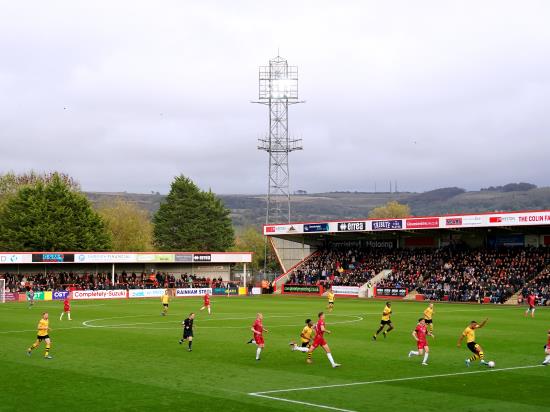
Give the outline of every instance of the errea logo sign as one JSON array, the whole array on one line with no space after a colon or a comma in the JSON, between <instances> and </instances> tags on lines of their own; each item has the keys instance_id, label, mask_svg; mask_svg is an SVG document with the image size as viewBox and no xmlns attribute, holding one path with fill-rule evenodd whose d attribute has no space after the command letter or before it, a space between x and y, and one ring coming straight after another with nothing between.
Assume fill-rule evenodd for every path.
<instances>
[{"instance_id":1,"label":"errea logo sign","mask_svg":"<svg viewBox=\"0 0 550 412\"><path fill-rule=\"evenodd\" d=\"M367 229L366 226L366 222L362 221L358 222L344 222L338 223L337 228L338 226L338 231L364 231Z\"/></svg>"}]
</instances>

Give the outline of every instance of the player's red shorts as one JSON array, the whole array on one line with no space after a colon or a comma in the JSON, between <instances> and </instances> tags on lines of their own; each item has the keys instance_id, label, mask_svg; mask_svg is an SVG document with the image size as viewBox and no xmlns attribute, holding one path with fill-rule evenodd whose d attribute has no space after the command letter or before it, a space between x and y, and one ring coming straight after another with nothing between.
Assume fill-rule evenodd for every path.
<instances>
[{"instance_id":1,"label":"player's red shorts","mask_svg":"<svg viewBox=\"0 0 550 412\"><path fill-rule=\"evenodd\" d=\"M427 345L428 347L427 341L417 341L417 347L420 351L420 349L424 349Z\"/></svg>"},{"instance_id":2,"label":"player's red shorts","mask_svg":"<svg viewBox=\"0 0 550 412\"><path fill-rule=\"evenodd\" d=\"M326 340L322 337L315 337L314 341L312 345L312 346L314 349L319 346L323 346L328 344L327 343Z\"/></svg>"},{"instance_id":3,"label":"player's red shorts","mask_svg":"<svg viewBox=\"0 0 550 412\"><path fill-rule=\"evenodd\" d=\"M254 337L255 342L257 345L264 344L264 340L263 336L255 334Z\"/></svg>"}]
</instances>

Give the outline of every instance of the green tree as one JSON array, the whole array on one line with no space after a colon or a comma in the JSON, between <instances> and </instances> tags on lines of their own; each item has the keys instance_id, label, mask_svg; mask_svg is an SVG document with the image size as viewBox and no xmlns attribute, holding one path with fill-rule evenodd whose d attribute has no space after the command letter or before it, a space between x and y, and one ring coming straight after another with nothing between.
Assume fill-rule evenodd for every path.
<instances>
[{"instance_id":1,"label":"green tree","mask_svg":"<svg viewBox=\"0 0 550 412\"><path fill-rule=\"evenodd\" d=\"M248 226L235 236L235 244L231 249L231 251L242 252L252 252L253 254L250 266L251 271L256 272L261 269L263 269L265 257L265 241L263 235L253 226Z\"/></svg>"},{"instance_id":2,"label":"green tree","mask_svg":"<svg viewBox=\"0 0 550 412\"><path fill-rule=\"evenodd\" d=\"M383 206L374 208L369 214L369 218L401 218L411 216L410 206L403 204L396 201L390 201Z\"/></svg>"},{"instance_id":3,"label":"green tree","mask_svg":"<svg viewBox=\"0 0 550 412\"><path fill-rule=\"evenodd\" d=\"M173 251L177 250L186 251L225 251L234 245L234 232L230 217L230 212L219 198L210 191L202 191L187 177L180 175L172 182L170 192L153 218L154 228L154 243L160 250Z\"/></svg>"},{"instance_id":4,"label":"green tree","mask_svg":"<svg viewBox=\"0 0 550 412\"><path fill-rule=\"evenodd\" d=\"M38 181L33 184L21 186L15 194L9 197L0 213L0 247L6 250L19 251L83 251L87 250L98 251L110 250L111 239L99 215L93 210L89 201L82 193L73 190L71 186L58 175L54 175L48 182Z\"/></svg>"},{"instance_id":5,"label":"green tree","mask_svg":"<svg viewBox=\"0 0 550 412\"><path fill-rule=\"evenodd\" d=\"M112 250L117 251L153 251L152 237L153 231L153 226L148 212L135 204L119 198L108 203L104 203L99 206L98 211L112 237Z\"/></svg>"}]
</instances>

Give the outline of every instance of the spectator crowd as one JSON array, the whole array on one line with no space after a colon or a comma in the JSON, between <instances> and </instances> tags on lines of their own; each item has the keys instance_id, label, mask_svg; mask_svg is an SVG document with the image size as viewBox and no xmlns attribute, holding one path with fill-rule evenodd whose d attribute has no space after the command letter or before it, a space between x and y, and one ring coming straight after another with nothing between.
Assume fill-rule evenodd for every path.
<instances>
[{"instance_id":1,"label":"spectator crowd","mask_svg":"<svg viewBox=\"0 0 550 412\"><path fill-rule=\"evenodd\" d=\"M548 301L550 290L550 272L546 269L550 263L550 248L526 248L468 249L464 247L454 247L437 249L325 249L318 252L291 273L287 283L298 284L319 284L327 288L333 286L360 286L367 282L384 269L390 270L389 275L374 285L379 288L404 288L424 294L426 298L433 300L444 300L464 302L480 302L487 297L491 303L503 303L515 293L525 288L534 289Z\"/></svg>"}]
</instances>

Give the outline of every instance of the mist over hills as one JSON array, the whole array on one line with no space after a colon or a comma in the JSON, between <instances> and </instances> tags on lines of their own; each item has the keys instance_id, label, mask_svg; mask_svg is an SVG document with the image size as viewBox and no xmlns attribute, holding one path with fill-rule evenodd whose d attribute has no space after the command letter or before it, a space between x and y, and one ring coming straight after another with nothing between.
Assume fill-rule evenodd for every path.
<instances>
[{"instance_id":1,"label":"mist over hills","mask_svg":"<svg viewBox=\"0 0 550 412\"><path fill-rule=\"evenodd\" d=\"M433 215L459 213L471 213L493 211L504 211L550 209L550 187L538 187L525 183L519 183L483 189L479 191L468 191L455 187L437 189L421 193L402 192L392 193L339 192L319 193L293 195L291 199L292 221L311 221L365 218L374 207L380 206L393 199L410 206L413 215ZM235 226L260 225L265 222L265 195L227 195L218 195L231 211L231 216ZM165 196L157 193L146 194L93 192L85 193L94 204L119 198L128 200L153 213L157 210Z\"/></svg>"}]
</instances>

